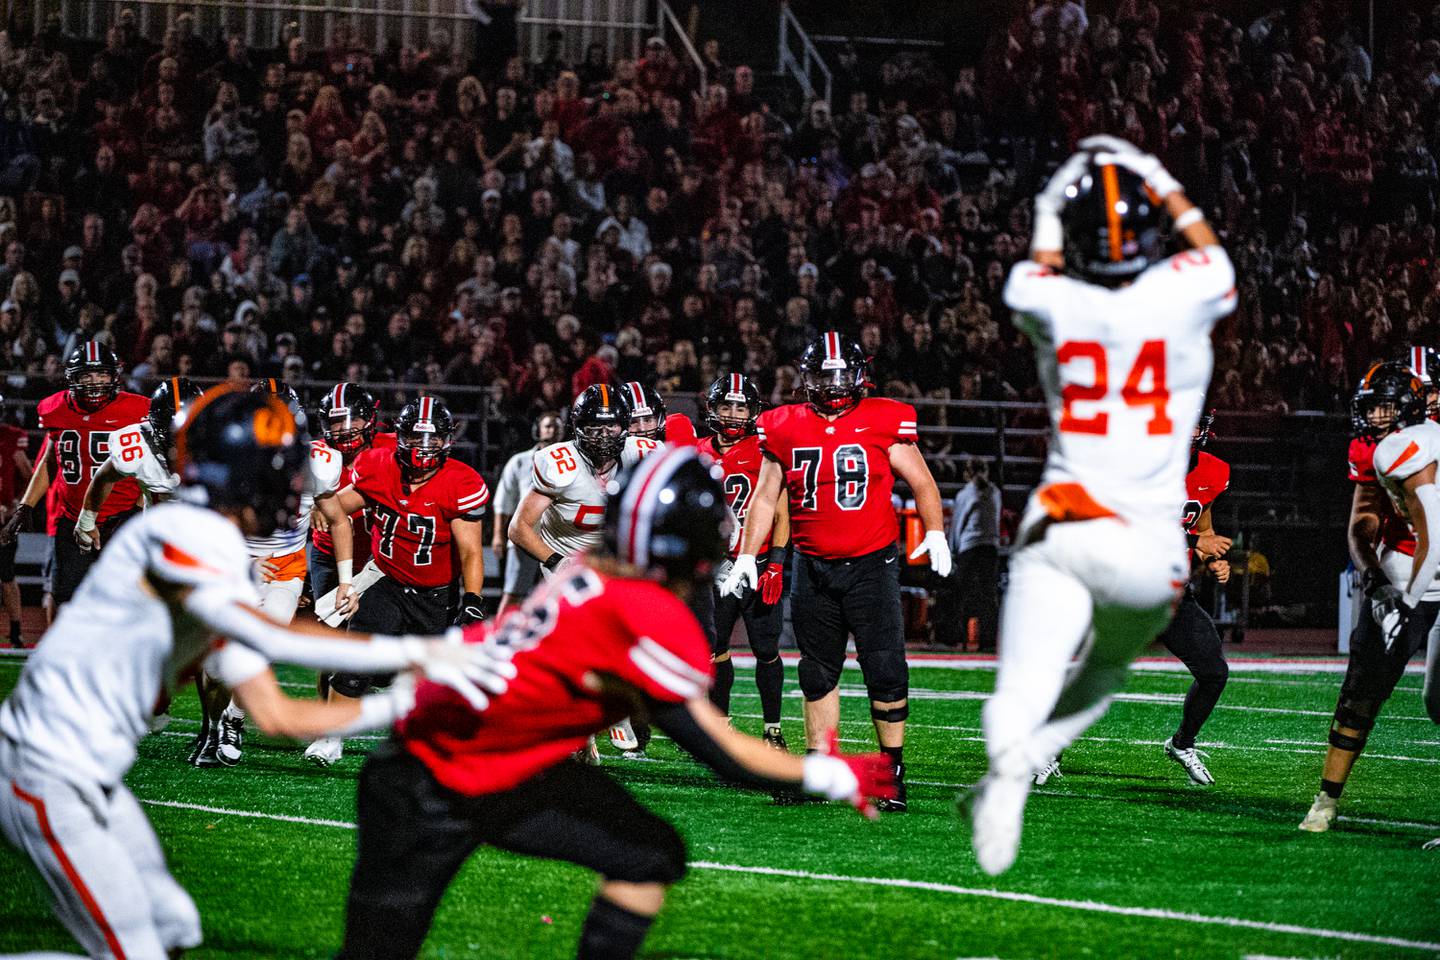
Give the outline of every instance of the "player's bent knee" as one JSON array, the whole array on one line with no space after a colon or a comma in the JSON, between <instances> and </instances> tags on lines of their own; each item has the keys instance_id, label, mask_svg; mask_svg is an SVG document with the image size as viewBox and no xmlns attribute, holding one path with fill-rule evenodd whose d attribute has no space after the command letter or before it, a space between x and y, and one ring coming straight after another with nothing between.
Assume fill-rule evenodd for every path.
<instances>
[{"instance_id":1,"label":"player's bent knee","mask_svg":"<svg viewBox=\"0 0 1440 960\"><path fill-rule=\"evenodd\" d=\"M898 649L874 652L861 661L862 672L870 700L877 702L892 702L904 700L908 697L908 668L903 650Z\"/></svg>"},{"instance_id":2,"label":"player's bent knee","mask_svg":"<svg viewBox=\"0 0 1440 960\"><path fill-rule=\"evenodd\" d=\"M807 701L814 701L822 699L835 689L838 683L840 668L822 664L812 658L802 657L797 668L797 674L802 693Z\"/></svg>"},{"instance_id":3,"label":"player's bent knee","mask_svg":"<svg viewBox=\"0 0 1440 960\"><path fill-rule=\"evenodd\" d=\"M331 690L343 696L356 699L363 697L372 685L370 676L361 674L336 673L331 675L329 683Z\"/></svg>"},{"instance_id":4,"label":"player's bent knee","mask_svg":"<svg viewBox=\"0 0 1440 960\"><path fill-rule=\"evenodd\" d=\"M1357 753L1363 750L1373 727L1380 708L1380 703L1368 700L1353 700L1343 697L1337 706L1329 735L1329 744L1335 748Z\"/></svg>"},{"instance_id":5,"label":"player's bent knee","mask_svg":"<svg viewBox=\"0 0 1440 960\"><path fill-rule=\"evenodd\" d=\"M872 704L871 711L871 716L873 720L890 723L899 723L905 721L909 715L909 707L907 702L901 706L889 707L882 707Z\"/></svg>"},{"instance_id":6,"label":"player's bent knee","mask_svg":"<svg viewBox=\"0 0 1440 960\"><path fill-rule=\"evenodd\" d=\"M664 829L656 829L653 835L642 844L633 847L631 861L616 869L604 871L605 879L623 881L629 883L653 883L665 886L673 885L684 877L687 867L687 853L684 840L674 828L664 823Z\"/></svg>"}]
</instances>

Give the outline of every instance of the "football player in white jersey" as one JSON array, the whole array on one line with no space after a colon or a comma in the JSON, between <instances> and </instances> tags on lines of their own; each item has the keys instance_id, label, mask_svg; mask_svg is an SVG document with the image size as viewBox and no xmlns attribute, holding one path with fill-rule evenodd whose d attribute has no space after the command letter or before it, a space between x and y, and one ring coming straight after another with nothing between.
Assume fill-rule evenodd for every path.
<instances>
[{"instance_id":1,"label":"football player in white jersey","mask_svg":"<svg viewBox=\"0 0 1440 960\"><path fill-rule=\"evenodd\" d=\"M184 405L199 397L202 391L186 377L175 377L163 381L151 395L149 411L146 419L113 432L109 440L109 457L90 481L75 527L75 539L84 550L95 550L102 546L97 516L116 483L127 478L134 477L140 486L143 507L168 499L180 482L169 463L172 422Z\"/></svg>"},{"instance_id":2,"label":"football player in white jersey","mask_svg":"<svg viewBox=\"0 0 1440 960\"><path fill-rule=\"evenodd\" d=\"M604 384L593 385L584 390L574 403L570 415L572 439L546 447L535 453L532 485L509 525L510 541L540 562L546 578L568 557L599 546L606 503L605 485L622 469L632 466L664 444L647 437L629 434L630 408L623 394ZM610 742L627 757L640 758L644 748L628 719L611 727ZM599 762L592 738L584 760Z\"/></svg>"},{"instance_id":3,"label":"football player in white jersey","mask_svg":"<svg viewBox=\"0 0 1440 960\"><path fill-rule=\"evenodd\" d=\"M492 501L494 519L491 546L498 559L503 556L504 571L502 595L496 613L497 620L511 607L519 604L534 585L539 576L539 561L528 553L521 550L508 539L508 526L522 499L533 486L535 453L559 440L563 426L560 415L546 412L536 419L532 428L533 446L513 455L504 467Z\"/></svg>"},{"instance_id":4,"label":"football player in white jersey","mask_svg":"<svg viewBox=\"0 0 1440 960\"><path fill-rule=\"evenodd\" d=\"M183 479L175 501L156 506L122 526L28 661L0 716L0 835L29 858L44 879L55 913L90 956L161 960L199 944L202 932L195 904L168 872L158 839L124 782L156 702L200 664L228 684L267 733L296 736L384 727L408 713L414 702L414 678L360 701L291 701L280 690L267 664L277 659L318 669L413 670L456 689L481 708L514 671L487 651L435 639L343 635L319 626L283 627L258 609L259 600L242 534L256 535L285 522L294 509L293 476L301 461L303 442L294 416L275 399L231 387L214 389L187 410L177 432L177 468Z\"/></svg>"},{"instance_id":5,"label":"football player in white jersey","mask_svg":"<svg viewBox=\"0 0 1440 960\"><path fill-rule=\"evenodd\" d=\"M1032 494L1021 524L1002 611L1000 657L995 691L983 710L989 771L971 799L972 841L980 866L993 876L1009 868L1018 852L1025 805L1035 771L1102 715L1133 660L1163 629L1188 575L1185 538L1175 519L1182 511L1191 437L1200 415L1212 368L1210 329L1235 306L1234 269L1210 226L1157 159L1114 137L1085 140L1037 198L1031 258L1014 266L1003 294L1019 328L1033 341L1052 420L1050 448L1040 487ZM1162 210L1190 249L1165 259L1160 251ZM1072 671L1070 664L1089 634L1094 638Z\"/></svg>"},{"instance_id":6,"label":"football player in white jersey","mask_svg":"<svg viewBox=\"0 0 1440 960\"><path fill-rule=\"evenodd\" d=\"M265 535L246 537L246 546L261 575L261 609L274 620L287 624L293 621L308 570L306 547L308 542L312 511L319 511L326 521L333 541L338 577L336 608L345 611L351 603L354 549L352 521L335 499L343 469L343 456L318 439L308 444L307 456L301 471L301 494L295 522ZM223 686L206 684L203 677L196 679L200 687L204 721L190 760L195 766L234 766L242 759L245 716L243 708L233 700L225 701ZM293 410L301 410L299 399L291 387L272 377L255 382L251 391L276 396Z\"/></svg>"}]
</instances>

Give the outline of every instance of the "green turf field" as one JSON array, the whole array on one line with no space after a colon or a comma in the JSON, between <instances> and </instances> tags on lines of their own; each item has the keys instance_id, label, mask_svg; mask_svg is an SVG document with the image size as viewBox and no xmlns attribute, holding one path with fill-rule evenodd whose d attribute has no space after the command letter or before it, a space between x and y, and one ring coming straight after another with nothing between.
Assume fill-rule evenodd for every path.
<instances>
[{"instance_id":1,"label":"green turf field","mask_svg":"<svg viewBox=\"0 0 1440 960\"><path fill-rule=\"evenodd\" d=\"M1416 675L1404 678L1346 792L1339 828L1317 837L1295 829L1314 794L1339 676L1236 674L1202 739L1217 786L1194 789L1158 746L1173 729L1189 676L1182 673L1136 673L1123 700L1064 759L1065 774L1032 797L1019 862L995 881L975 867L966 827L952 812L956 790L981 776L980 705L994 678L990 671L928 668L912 672L911 813L870 823L837 806L774 807L765 796L727 790L663 740L652 744L648 763L607 758L607 769L679 827L688 840L692 871L675 890L646 945L645 956L750 958L1165 957L1440 957L1440 852L1423 852L1420 844L1440 834L1440 733L1423 715ZM129 782L150 813L177 877L198 901L207 934L199 958L326 957L338 946L353 845L353 793L364 744L354 741L342 764L326 772L304 765L295 745L251 739L238 769L197 771L183 764L197 715L194 696L185 696L168 732L146 739ZM545 958L570 956L594 883L574 868L483 852L460 874L437 917L424 957ZM11 850L0 844L0 953L21 949L75 950ZM846 673L843 734L857 750L871 741L859 674ZM759 732L758 706L749 671L740 670L736 686L736 725ZM790 695L786 707L786 736L800 743L799 701ZM19 664L0 662L0 692L12 686ZM302 693L303 673L284 674Z\"/></svg>"}]
</instances>

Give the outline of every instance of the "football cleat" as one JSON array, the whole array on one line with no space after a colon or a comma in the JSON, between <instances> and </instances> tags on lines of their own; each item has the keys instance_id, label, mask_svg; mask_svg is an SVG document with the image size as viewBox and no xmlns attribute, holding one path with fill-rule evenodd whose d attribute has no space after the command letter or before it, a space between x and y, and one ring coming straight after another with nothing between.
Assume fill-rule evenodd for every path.
<instances>
[{"instance_id":1,"label":"football cleat","mask_svg":"<svg viewBox=\"0 0 1440 960\"><path fill-rule=\"evenodd\" d=\"M216 753L219 743L219 728L218 724L205 724L197 736L188 759L189 764L198 767L214 767L222 765Z\"/></svg>"},{"instance_id":2,"label":"football cleat","mask_svg":"<svg viewBox=\"0 0 1440 960\"><path fill-rule=\"evenodd\" d=\"M322 737L311 743L303 753L304 759L323 767L328 767L339 761L343 754L343 740L337 737Z\"/></svg>"},{"instance_id":3,"label":"football cleat","mask_svg":"<svg viewBox=\"0 0 1440 960\"><path fill-rule=\"evenodd\" d=\"M1300 830L1308 832L1319 833L1328 831L1338 814L1338 800L1322 792L1316 795L1314 802L1299 826Z\"/></svg>"},{"instance_id":4,"label":"football cleat","mask_svg":"<svg viewBox=\"0 0 1440 960\"><path fill-rule=\"evenodd\" d=\"M788 752L788 746L780 726L769 727L768 725L764 730L762 737L763 741L768 745L782 752Z\"/></svg>"},{"instance_id":5,"label":"football cleat","mask_svg":"<svg viewBox=\"0 0 1440 960\"><path fill-rule=\"evenodd\" d=\"M219 762L227 766L233 766L239 763L242 757L244 730L244 716L234 715L228 707L221 715L219 727L219 736L216 753Z\"/></svg>"},{"instance_id":6,"label":"football cleat","mask_svg":"<svg viewBox=\"0 0 1440 960\"><path fill-rule=\"evenodd\" d=\"M630 720L626 718L613 725L609 730L609 738L611 743L617 750L628 753L639 750L640 744L632 727Z\"/></svg>"},{"instance_id":7,"label":"football cleat","mask_svg":"<svg viewBox=\"0 0 1440 960\"><path fill-rule=\"evenodd\" d=\"M1029 798L1035 775L1018 764L998 764L992 760L989 773L968 793L961 795L957 802L960 813L970 818L970 845L982 870L994 878L1010 869L1020 851L1020 835L1025 825L1025 803ZM1008 773L997 773L997 765L1001 769L1013 767Z\"/></svg>"},{"instance_id":8,"label":"football cleat","mask_svg":"<svg viewBox=\"0 0 1440 960\"><path fill-rule=\"evenodd\" d=\"M1052 779L1063 779L1064 775L1060 766L1060 759L1058 755L1051 758L1035 772L1033 783L1037 786L1042 786Z\"/></svg>"},{"instance_id":9,"label":"football cleat","mask_svg":"<svg viewBox=\"0 0 1440 960\"><path fill-rule=\"evenodd\" d=\"M599 766L601 762L596 739L593 735L588 738L586 745L573 755L574 761L591 766Z\"/></svg>"},{"instance_id":10,"label":"football cleat","mask_svg":"<svg viewBox=\"0 0 1440 960\"><path fill-rule=\"evenodd\" d=\"M152 734L161 732L169 726L172 720L171 715L167 713L154 714L149 723L149 730Z\"/></svg>"},{"instance_id":11,"label":"football cleat","mask_svg":"<svg viewBox=\"0 0 1440 960\"><path fill-rule=\"evenodd\" d=\"M1184 768L1190 780L1193 784L1201 786L1212 785L1216 781L1201 758L1209 755L1194 748L1184 749L1178 748L1173 745L1173 738L1167 738L1164 745L1166 755Z\"/></svg>"},{"instance_id":12,"label":"football cleat","mask_svg":"<svg viewBox=\"0 0 1440 960\"><path fill-rule=\"evenodd\" d=\"M905 766L903 762L894 766L894 777L896 789L896 795L892 798L879 799L875 803L875 809L882 813L899 813L908 811L907 790L905 780Z\"/></svg>"},{"instance_id":13,"label":"football cleat","mask_svg":"<svg viewBox=\"0 0 1440 960\"><path fill-rule=\"evenodd\" d=\"M1426 842L1422 847L1423 850L1431 851L1434 850L1440 850L1440 838L1439 838Z\"/></svg>"}]
</instances>

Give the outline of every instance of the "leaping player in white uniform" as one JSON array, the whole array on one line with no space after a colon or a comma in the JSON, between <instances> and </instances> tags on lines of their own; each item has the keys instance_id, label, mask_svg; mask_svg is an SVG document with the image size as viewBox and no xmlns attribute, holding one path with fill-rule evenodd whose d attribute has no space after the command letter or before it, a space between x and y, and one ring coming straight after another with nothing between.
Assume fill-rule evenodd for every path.
<instances>
[{"instance_id":1,"label":"leaping player in white uniform","mask_svg":"<svg viewBox=\"0 0 1440 960\"><path fill-rule=\"evenodd\" d=\"M342 455L319 440L311 440L303 468L299 506L294 523L261 536L246 537L246 546L261 575L261 609L274 620L287 625L293 621L308 571L306 550L313 511L319 511L327 522L334 546L338 576L336 609L344 611L351 603L354 547L352 522L335 499L344 465ZM237 765L242 758L245 712L234 699L226 700L222 686L206 684L203 676L197 679L201 694L203 724L190 760L195 766ZM277 397L293 410L301 410L299 398L291 387L273 377L255 381L251 391Z\"/></svg>"},{"instance_id":2,"label":"leaping player in white uniform","mask_svg":"<svg viewBox=\"0 0 1440 960\"><path fill-rule=\"evenodd\" d=\"M1036 199L1032 258L1013 267L1004 294L1018 327L1033 341L1052 420L1050 451L1040 486L1032 495L1021 524L1002 611L1000 657L995 691L983 710L989 770L972 799L973 846L982 869L994 876L1008 870L1018 853L1025 805L1035 771L1099 718L1126 677L1130 663L1163 630L1188 575L1185 538L1174 518L1182 512L1191 438L1202 409L1212 367L1211 329L1235 304L1234 271L1212 228L1157 159L1114 137L1086 139ZM1164 260L1159 246L1162 209L1190 249ZM1072 670L1072 659L1090 634L1094 639Z\"/></svg>"},{"instance_id":3,"label":"leaping player in white uniform","mask_svg":"<svg viewBox=\"0 0 1440 960\"><path fill-rule=\"evenodd\" d=\"M481 648L418 638L343 635L319 626L284 627L263 614L242 534L257 535L284 523L295 507L291 481L304 452L296 421L281 402L231 387L212 390L182 415L175 466L183 479L175 501L157 505L122 526L29 659L0 716L0 835L30 859L45 881L55 913L90 956L160 960L201 943L200 919L194 903L169 873L157 838L124 781L152 715L152 706L200 664L229 685L265 732L298 737L383 727L409 712L414 700L414 678L359 701L291 701L281 692L267 663L278 659L317 669L412 670L456 689L483 709L486 691L502 692L512 667Z\"/></svg>"},{"instance_id":4,"label":"leaping player in white uniform","mask_svg":"<svg viewBox=\"0 0 1440 960\"><path fill-rule=\"evenodd\" d=\"M535 453L533 484L510 523L508 533L511 542L541 562L543 574L548 578L566 558L600 546L606 501L605 484L623 468L628 468L665 445L647 437L627 435L631 412L622 394L605 384L595 384L583 391L573 404L569 417L572 439L546 447ZM628 718L610 728L611 743L632 759L643 755L643 748ZM586 760L599 762L592 738Z\"/></svg>"}]
</instances>

